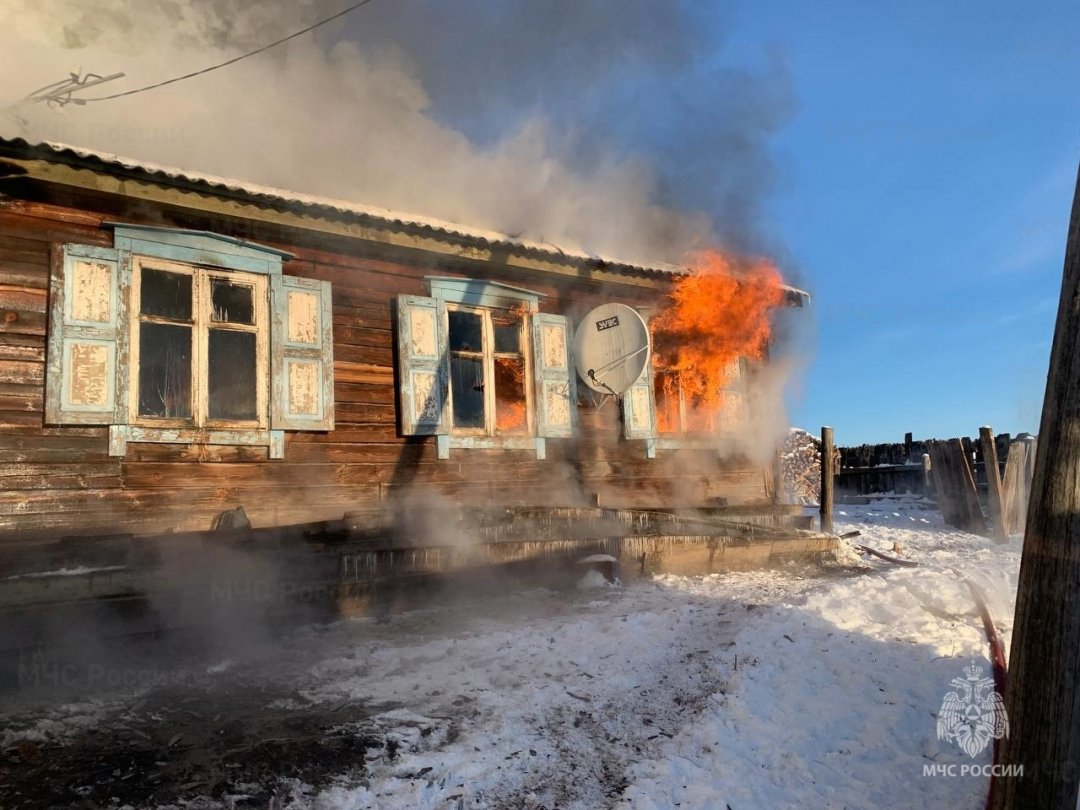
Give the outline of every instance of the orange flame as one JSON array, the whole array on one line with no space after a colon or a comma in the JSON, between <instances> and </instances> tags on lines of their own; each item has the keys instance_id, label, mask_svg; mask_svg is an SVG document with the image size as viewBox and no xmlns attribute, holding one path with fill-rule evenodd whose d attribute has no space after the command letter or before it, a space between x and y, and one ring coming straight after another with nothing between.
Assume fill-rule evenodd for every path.
<instances>
[{"instance_id":1,"label":"orange flame","mask_svg":"<svg viewBox=\"0 0 1080 810\"><path fill-rule=\"evenodd\" d=\"M496 409L496 431L502 433L517 432L525 429L527 421L525 394L524 367L524 359L519 357L495 357Z\"/></svg>"},{"instance_id":2,"label":"orange flame","mask_svg":"<svg viewBox=\"0 0 1080 810\"><path fill-rule=\"evenodd\" d=\"M768 260L732 257L711 249L691 255L691 274L676 280L667 305L651 322L655 368L664 374L666 394L678 396L677 386L681 388L684 400L713 410L723 406L724 400L721 390L735 361L741 357L756 361L764 356L771 332L770 311L782 303L783 291L780 273Z\"/></svg>"},{"instance_id":3,"label":"orange flame","mask_svg":"<svg viewBox=\"0 0 1080 810\"><path fill-rule=\"evenodd\" d=\"M501 433L516 432L524 429L526 425L526 410L525 403L520 401L499 400L496 409L496 430Z\"/></svg>"}]
</instances>

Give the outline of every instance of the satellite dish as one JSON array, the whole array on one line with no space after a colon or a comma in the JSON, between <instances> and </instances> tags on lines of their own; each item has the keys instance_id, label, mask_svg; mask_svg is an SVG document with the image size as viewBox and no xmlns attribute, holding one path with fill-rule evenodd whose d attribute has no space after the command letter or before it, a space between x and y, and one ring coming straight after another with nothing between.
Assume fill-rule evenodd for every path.
<instances>
[{"instance_id":1,"label":"satellite dish","mask_svg":"<svg viewBox=\"0 0 1080 810\"><path fill-rule=\"evenodd\" d=\"M640 378L649 360L650 342L647 326L639 314L632 308L623 304L609 303L592 309L580 322L575 333L574 353L577 372L586 385L598 393L622 395Z\"/></svg>"}]
</instances>

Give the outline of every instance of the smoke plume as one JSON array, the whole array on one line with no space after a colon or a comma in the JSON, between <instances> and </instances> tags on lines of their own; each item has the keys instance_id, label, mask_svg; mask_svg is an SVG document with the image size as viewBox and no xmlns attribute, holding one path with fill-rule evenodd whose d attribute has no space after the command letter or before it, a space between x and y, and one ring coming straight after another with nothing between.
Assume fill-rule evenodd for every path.
<instances>
[{"instance_id":1,"label":"smoke plume","mask_svg":"<svg viewBox=\"0 0 1080 810\"><path fill-rule=\"evenodd\" d=\"M756 71L728 64L722 49L728 18L711 4L657 3L650 0L462 0L377 0L323 28L222 70L127 98L56 109L18 102L25 94L79 70L103 74L124 71L127 77L79 94L91 98L150 84L237 56L345 8L345 0L8 0L0 14L0 68L8 78L0 123L3 135L64 142L202 172L437 217L605 255L640 261L679 261L692 249L715 243L742 252L772 248L760 221L762 202L776 178L767 146L792 109L790 85L783 62L773 59Z\"/></svg>"}]
</instances>

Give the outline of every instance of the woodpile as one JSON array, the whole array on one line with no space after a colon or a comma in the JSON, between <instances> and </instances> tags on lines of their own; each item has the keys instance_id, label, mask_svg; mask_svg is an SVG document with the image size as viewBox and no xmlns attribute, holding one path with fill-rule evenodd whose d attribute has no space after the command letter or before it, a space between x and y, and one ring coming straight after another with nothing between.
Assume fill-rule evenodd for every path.
<instances>
[{"instance_id":1,"label":"woodpile","mask_svg":"<svg viewBox=\"0 0 1080 810\"><path fill-rule=\"evenodd\" d=\"M784 499L789 502L805 504L817 504L820 497L821 470L820 455L820 439L800 429L792 428L789 432L781 449L781 473L784 489Z\"/></svg>"}]
</instances>

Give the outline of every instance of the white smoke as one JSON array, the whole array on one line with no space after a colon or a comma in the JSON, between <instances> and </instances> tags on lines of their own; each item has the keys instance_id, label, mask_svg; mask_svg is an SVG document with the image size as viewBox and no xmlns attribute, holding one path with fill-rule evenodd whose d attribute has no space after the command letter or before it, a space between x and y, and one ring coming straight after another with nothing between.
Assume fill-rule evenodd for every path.
<instances>
[{"instance_id":1,"label":"white smoke","mask_svg":"<svg viewBox=\"0 0 1080 810\"><path fill-rule=\"evenodd\" d=\"M52 140L242 180L432 216L552 243L571 249L640 261L680 261L688 249L716 241L736 247L759 245L758 208L772 173L766 142L790 109L785 72L773 67L760 76L741 70L714 72L718 46L701 35L697 19L681 4L659 4L645 0L581 0L436 3L432 0L377 0L331 25L225 69L132 97L56 109L16 102L31 91L77 70L128 76L79 94L90 98L139 87L232 58L342 9L344 0L271 1L237 0L7 0L0 12L0 68L7 79L0 103L0 134ZM637 149L628 132L646 133ZM627 88L641 87L642 98L627 97Z\"/></svg>"}]
</instances>

